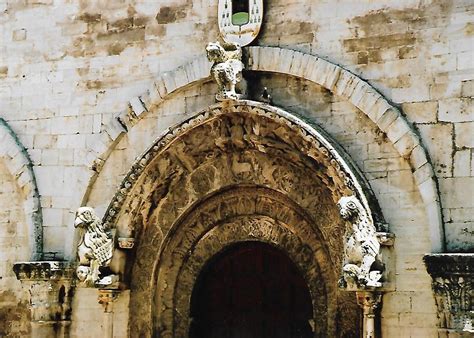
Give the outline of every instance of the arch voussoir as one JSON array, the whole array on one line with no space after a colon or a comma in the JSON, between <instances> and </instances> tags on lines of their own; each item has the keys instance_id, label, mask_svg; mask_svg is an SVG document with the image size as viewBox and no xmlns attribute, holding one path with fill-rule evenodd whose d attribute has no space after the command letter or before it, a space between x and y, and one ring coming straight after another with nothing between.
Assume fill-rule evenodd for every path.
<instances>
[{"instance_id":1,"label":"arch voussoir","mask_svg":"<svg viewBox=\"0 0 474 338\"><path fill-rule=\"evenodd\" d=\"M0 158L4 158L6 166L10 173L15 179L19 187L25 196L23 206L29 231L29 235L30 255L32 260L36 260L41 259L43 250L43 235L42 212L40 198L35 175L33 169L33 165L26 149L10 126L4 119L0 118Z\"/></svg>"}]
</instances>

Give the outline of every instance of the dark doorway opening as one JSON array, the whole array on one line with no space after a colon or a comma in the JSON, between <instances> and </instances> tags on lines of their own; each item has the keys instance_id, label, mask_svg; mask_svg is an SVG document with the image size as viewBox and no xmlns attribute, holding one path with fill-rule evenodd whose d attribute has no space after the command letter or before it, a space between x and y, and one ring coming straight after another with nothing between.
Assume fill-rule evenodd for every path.
<instances>
[{"instance_id":1,"label":"dark doorway opening","mask_svg":"<svg viewBox=\"0 0 474 338\"><path fill-rule=\"evenodd\" d=\"M201 272L194 288L191 301L191 317L190 338L222 338L233 337L246 338L279 337L286 338L313 337L310 321L313 317L312 305L310 293L306 283L297 267L284 252L270 245L258 242L245 242L232 246L209 261Z\"/></svg>"}]
</instances>

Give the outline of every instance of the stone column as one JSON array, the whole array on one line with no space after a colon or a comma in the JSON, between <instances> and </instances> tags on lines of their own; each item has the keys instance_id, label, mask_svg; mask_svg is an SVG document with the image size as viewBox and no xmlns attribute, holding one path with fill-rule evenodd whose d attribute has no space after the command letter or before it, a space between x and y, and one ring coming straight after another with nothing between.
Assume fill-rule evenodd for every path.
<instances>
[{"instance_id":1,"label":"stone column","mask_svg":"<svg viewBox=\"0 0 474 338\"><path fill-rule=\"evenodd\" d=\"M438 311L439 324L439 337L445 338L466 337L472 337L474 333L474 305L473 301L474 293L474 254L451 253L453 254L433 254L425 255L424 259L427 270L432 278L432 287Z\"/></svg>"},{"instance_id":2,"label":"stone column","mask_svg":"<svg viewBox=\"0 0 474 338\"><path fill-rule=\"evenodd\" d=\"M363 311L363 338L375 338L375 324L376 310L380 303L381 299L381 293L373 291L356 291L358 305L362 307Z\"/></svg>"},{"instance_id":3,"label":"stone column","mask_svg":"<svg viewBox=\"0 0 474 338\"><path fill-rule=\"evenodd\" d=\"M13 269L17 277L21 282L23 287L29 291L30 296L31 324L31 335L33 338L54 337L69 337L69 332L71 309L71 303L73 291L72 284L72 280L74 272L68 262L56 261L39 261L37 262L25 262L15 263Z\"/></svg>"},{"instance_id":4,"label":"stone column","mask_svg":"<svg viewBox=\"0 0 474 338\"><path fill-rule=\"evenodd\" d=\"M113 338L113 304L120 294L120 290L103 289L99 289L98 301L104 308L105 322L104 329L104 333L103 338Z\"/></svg>"}]
</instances>

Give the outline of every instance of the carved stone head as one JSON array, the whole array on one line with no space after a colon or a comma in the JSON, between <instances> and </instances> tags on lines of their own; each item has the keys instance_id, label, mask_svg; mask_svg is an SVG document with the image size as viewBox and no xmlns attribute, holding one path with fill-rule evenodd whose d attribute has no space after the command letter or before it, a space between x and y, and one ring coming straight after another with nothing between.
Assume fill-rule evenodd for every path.
<instances>
[{"instance_id":1,"label":"carved stone head","mask_svg":"<svg viewBox=\"0 0 474 338\"><path fill-rule=\"evenodd\" d=\"M216 63L223 62L225 59L225 49L217 42L211 42L207 45L206 49L207 57L210 62L214 62Z\"/></svg>"},{"instance_id":2,"label":"carved stone head","mask_svg":"<svg viewBox=\"0 0 474 338\"><path fill-rule=\"evenodd\" d=\"M88 225L97 220L97 217L93 209L89 207L81 207L77 209L75 221L74 224L75 228L79 227L84 228Z\"/></svg>"},{"instance_id":3,"label":"carved stone head","mask_svg":"<svg viewBox=\"0 0 474 338\"><path fill-rule=\"evenodd\" d=\"M350 220L359 214L359 203L357 199L354 195L350 195L352 196L343 196L337 203L341 217L346 220Z\"/></svg>"},{"instance_id":4,"label":"carved stone head","mask_svg":"<svg viewBox=\"0 0 474 338\"><path fill-rule=\"evenodd\" d=\"M76 272L77 278L82 282L84 282L87 278L90 273L91 270L90 269L88 266L82 266L82 265L77 267Z\"/></svg>"}]
</instances>

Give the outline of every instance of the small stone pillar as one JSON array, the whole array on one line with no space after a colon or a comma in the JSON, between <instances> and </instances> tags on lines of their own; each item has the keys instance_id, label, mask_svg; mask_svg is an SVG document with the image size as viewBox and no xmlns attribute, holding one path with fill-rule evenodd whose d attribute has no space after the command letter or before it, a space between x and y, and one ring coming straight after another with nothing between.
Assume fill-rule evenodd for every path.
<instances>
[{"instance_id":1,"label":"small stone pillar","mask_svg":"<svg viewBox=\"0 0 474 338\"><path fill-rule=\"evenodd\" d=\"M428 272L432 278L432 287L437 307L439 320L438 324L439 328L439 337L445 338L472 337L474 333L474 305L473 301L474 291L474 254L451 253L449 254L431 254L425 255L424 260Z\"/></svg>"},{"instance_id":2,"label":"small stone pillar","mask_svg":"<svg viewBox=\"0 0 474 338\"><path fill-rule=\"evenodd\" d=\"M113 338L113 304L119 296L120 292L119 290L105 289L99 289L98 300L100 304L104 307L104 313L105 317L104 326L104 338Z\"/></svg>"},{"instance_id":3,"label":"small stone pillar","mask_svg":"<svg viewBox=\"0 0 474 338\"><path fill-rule=\"evenodd\" d=\"M358 305L362 307L363 311L363 338L375 338L375 324L376 310L379 305L381 301L381 293L373 291L356 291Z\"/></svg>"},{"instance_id":4,"label":"small stone pillar","mask_svg":"<svg viewBox=\"0 0 474 338\"><path fill-rule=\"evenodd\" d=\"M23 262L15 263L13 269L17 277L21 282L23 287L29 291L30 296L31 324L31 337L35 338L52 337L69 337L69 332L71 309L71 300L73 292L72 281L74 271L68 262L58 261L40 261L36 262Z\"/></svg>"}]
</instances>

